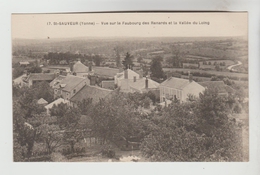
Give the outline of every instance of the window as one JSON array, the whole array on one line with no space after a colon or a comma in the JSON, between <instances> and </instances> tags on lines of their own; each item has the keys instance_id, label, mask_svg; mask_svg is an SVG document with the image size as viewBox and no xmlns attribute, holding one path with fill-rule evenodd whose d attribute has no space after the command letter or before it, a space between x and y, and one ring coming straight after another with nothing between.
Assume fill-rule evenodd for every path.
<instances>
[{"instance_id":1,"label":"window","mask_svg":"<svg viewBox=\"0 0 260 175\"><path fill-rule=\"evenodd\" d=\"M74 89L73 91L74 95L76 93L76 89Z\"/></svg>"}]
</instances>

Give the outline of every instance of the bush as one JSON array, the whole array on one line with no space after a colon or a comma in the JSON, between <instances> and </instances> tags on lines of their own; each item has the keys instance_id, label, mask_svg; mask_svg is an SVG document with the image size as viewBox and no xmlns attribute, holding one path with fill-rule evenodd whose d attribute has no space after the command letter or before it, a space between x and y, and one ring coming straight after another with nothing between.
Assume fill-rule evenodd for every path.
<instances>
[{"instance_id":1,"label":"bush","mask_svg":"<svg viewBox=\"0 0 260 175\"><path fill-rule=\"evenodd\" d=\"M236 103L233 109L234 112L238 114L242 112L242 106L241 105Z\"/></svg>"},{"instance_id":2,"label":"bush","mask_svg":"<svg viewBox=\"0 0 260 175\"><path fill-rule=\"evenodd\" d=\"M62 162L67 160L67 158L60 153L58 151L57 153L55 152L51 154L51 161L56 162Z\"/></svg>"},{"instance_id":3,"label":"bush","mask_svg":"<svg viewBox=\"0 0 260 175\"><path fill-rule=\"evenodd\" d=\"M76 154L85 153L86 151L85 152L85 147L80 146L76 146L74 149L74 151L69 147L63 148L62 151L62 155L66 156L74 153Z\"/></svg>"},{"instance_id":4,"label":"bush","mask_svg":"<svg viewBox=\"0 0 260 175\"><path fill-rule=\"evenodd\" d=\"M109 149L109 148L107 149L103 149L101 153L102 155L102 156L110 158L115 158L115 151Z\"/></svg>"}]
</instances>

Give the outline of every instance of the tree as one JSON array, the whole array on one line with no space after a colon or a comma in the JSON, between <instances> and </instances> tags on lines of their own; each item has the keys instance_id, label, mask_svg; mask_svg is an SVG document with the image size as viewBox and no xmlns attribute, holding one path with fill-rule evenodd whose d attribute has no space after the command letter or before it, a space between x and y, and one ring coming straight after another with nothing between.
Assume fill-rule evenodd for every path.
<instances>
[{"instance_id":1,"label":"tree","mask_svg":"<svg viewBox=\"0 0 260 175\"><path fill-rule=\"evenodd\" d=\"M158 79L165 78L165 75L162 69L162 67L161 63L162 59L161 57L154 57L156 58L152 58L154 59L152 60L150 69L151 73L151 77L157 78Z\"/></svg>"},{"instance_id":2,"label":"tree","mask_svg":"<svg viewBox=\"0 0 260 175\"><path fill-rule=\"evenodd\" d=\"M31 67L28 69L28 73L41 73L42 72L42 68L37 66L32 66L34 67Z\"/></svg>"},{"instance_id":3,"label":"tree","mask_svg":"<svg viewBox=\"0 0 260 175\"><path fill-rule=\"evenodd\" d=\"M142 57L138 57L137 60L137 62L142 63L143 62L143 58Z\"/></svg>"},{"instance_id":4,"label":"tree","mask_svg":"<svg viewBox=\"0 0 260 175\"><path fill-rule=\"evenodd\" d=\"M92 57L92 59L94 62L96 66L100 66L101 63L103 59L101 56L97 55L96 55Z\"/></svg>"},{"instance_id":5,"label":"tree","mask_svg":"<svg viewBox=\"0 0 260 175\"><path fill-rule=\"evenodd\" d=\"M15 67L14 68L12 72L13 77L12 75L13 79L14 79L22 75L23 75L25 69L23 68L25 67L19 67L21 66L17 67L19 66Z\"/></svg>"},{"instance_id":6,"label":"tree","mask_svg":"<svg viewBox=\"0 0 260 175\"><path fill-rule=\"evenodd\" d=\"M127 52L125 57L123 61L122 62L123 66L124 64L125 69L129 69L127 68L132 69L133 69L133 67L134 65L132 60L133 56L129 54L131 53Z\"/></svg>"},{"instance_id":7,"label":"tree","mask_svg":"<svg viewBox=\"0 0 260 175\"><path fill-rule=\"evenodd\" d=\"M25 113L22 107L18 101L19 100L17 100L13 102L13 133L14 143L15 143L13 148L16 155L13 156L17 156L19 157L15 157L20 161L21 159L28 158L31 156L34 143L36 136L36 130L30 124L26 122L25 117ZM20 152L16 149L20 149L23 148L27 150L24 152Z\"/></svg>"},{"instance_id":8,"label":"tree","mask_svg":"<svg viewBox=\"0 0 260 175\"><path fill-rule=\"evenodd\" d=\"M120 67L121 66L120 53L120 48L118 46L114 48L114 50L116 53L116 67Z\"/></svg>"},{"instance_id":9,"label":"tree","mask_svg":"<svg viewBox=\"0 0 260 175\"><path fill-rule=\"evenodd\" d=\"M153 124L150 124L150 128L151 132L144 139L141 145L141 150L144 156L148 157L154 161L242 161L242 146L241 127L233 120L228 119L228 109L226 111L225 100L218 96L216 92L206 90L197 101L182 103L173 103L167 107L163 108L161 112L154 115L152 119Z\"/></svg>"},{"instance_id":10,"label":"tree","mask_svg":"<svg viewBox=\"0 0 260 175\"><path fill-rule=\"evenodd\" d=\"M65 105L61 105L57 107L54 107L58 109L54 110L53 109L53 114L58 114L57 118L57 122L60 128L60 129L64 130L63 141L68 144L69 144L72 152L74 152L74 146L79 140L80 137L81 139L81 135L78 129L80 129L79 121L80 121L81 114L79 109L74 107L66 107Z\"/></svg>"},{"instance_id":11,"label":"tree","mask_svg":"<svg viewBox=\"0 0 260 175\"><path fill-rule=\"evenodd\" d=\"M34 98L38 100L38 99L42 98L46 100L48 102L52 102L54 99L54 92L52 88L50 86L48 82L44 81L42 82L37 83L32 86L32 91L35 92Z\"/></svg>"},{"instance_id":12,"label":"tree","mask_svg":"<svg viewBox=\"0 0 260 175\"><path fill-rule=\"evenodd\" d=\"M50 124L45 123L45 124L40 125L37 129L38 129L40 139L39 140L44 142L46 148L48 152L48 154L51 154L54 150L62 145L62 141L63 135L58 125Z\"/></svg>"}]
</instances>

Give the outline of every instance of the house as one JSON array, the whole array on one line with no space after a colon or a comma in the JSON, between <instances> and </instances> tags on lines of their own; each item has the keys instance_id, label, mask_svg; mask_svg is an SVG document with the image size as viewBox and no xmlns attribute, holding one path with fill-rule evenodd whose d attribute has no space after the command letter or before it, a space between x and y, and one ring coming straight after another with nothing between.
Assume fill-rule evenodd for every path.
<instances>
[{"instance_id":1,"label":"house","mask_svg":"<svg viewBox=\"0 0 260 175\"><path fill-rule=\"evenodd\" d=\"M80 60L78 61L73 65L71 65L70 70L73 75L83 77L87 77L88 75L93 73L92 68L92 62L89 62L89 67L85 66Z\"/></svg>"},{"instance_id":2,"label":"house","mask_svg":"<svg viewBox=\"0 0 260 175\"><path fill-rule=\"evenodd\" d=\"M44 81L49 82L50 82L55 79L55 77L58 75L54 73L32 73L30 74L29 74L27 78L24 81L29 87L36 83Z\"/></svg>"},{"instance_id":3,"label":"house","mask_svg":"<svg viewBox=\"0 0 260 175\"><path fill-rule=\"evenodd\" d=\"M129 92L133 93L134 92L138 92L142 93L150 91L158 91L159 93L159 86L160 84L146 77L147 78L142 77L144 78L136 79L134 78L133 80L129 79L124 79L120 80L120 91L123 92Z\"/></svg>"},{"instance_id":4,"label":"house","mask_svg":"<svg viewBox=\"0 0 260 175\"><path fill-rule=\"evenodd\" d=\"M72 75L68 75L66 76L61 76L57 77L54 81L53 80L50 84L51 87L54 88L54 96L57 97L61 97L64 99L69 100L79 91L85 86L90 84L90 82L88 78L81 77Z\"/></svg>"},{"instance_id":5,"label":"house","mask_svg":"<svg viewBox=\"0 0 260 175\"><path fill-rule=\"evenodd\" d=\"M160 102L165 102L163 101L168 100L177 99L181 101L179 102L184 102L186 101L189 94L193 95L196 97L198 97L200 93L202 93L205 89L205 88L196 82L192 80L192 78L190 75L189 80L180 78L171 77L166 80L160 84L159 88L160 92Z\"/></svg>"},{"instance_id":6,"label":"house","mask_svg":"<svg viewBox=\"0 0 260 175\"><path fill-rule=\"evenodd\" d=\"M198 82L200 85L207 89L213 89L217 91L218 95L224 96L228 96L228 94L231 94L235 92L235 90L231 87L227 85L222 81L206 81L202 82Z\"/></svg>"},{"instance_id":7,"label":"house","mask_svg":"<svg viewBox=\"0 0 260 175\"><path fill-rule=\"evenodd\" d=\"M114 91L110 90L98 87L99 86L91 86L87 85L81 89L77 94L73 96L70 100L74 105L78 103L78 102L82 102L83 100L92 99L92 103L96 104L95 103L99 102L99 100L104 98L112 92Z\"/></svg>"},{"instance_id":8,"label":"house","mask_svg":"<svg viewBox=\"0 0 260 175\"><path fill-rule=\"evenodd\" d=\"M119 88L121 85L121 80L129 79L130 80L134 80L134 79L136 80L142 78L143 74L142 76L142 73L139 74L130 69L127 69L123 71L119 73L118 73L114 76L115 86L116 84Z\"/></svg>"},{"instance_id":9,"label":"house","mask_svg":"<svg viewBox=\"0 0 260 175\"><path fill-rule=\"evenodd\" d=\"M54 79L54 80L50 82L50 86L53 88L55 88L55 87L60 85L61 81L66 78L66 76L60 75L58 76Z\"/></svg>"},{"instance_id":10,"label":"house","mask_svg":"<svg viewBox=\"0 0 260 175\"><path fill-rule=\"evenodd\" d=\"M45 99L41 98L37 101L37 104L44 106L46 106L48 103Z\"/></svg>"},{"instance_id":11,"label":"house","mask_svg":"<svg viewBox=\"0 0 260 175\"><path fill-rule=\"evenodd\" d=\"M20 87L24 87L22 86L27 85L27 83L23 81L27 78L27 75L25 74L22 75L13 80L13 83L19 86Z\"/></svg>"},{"instance_id":12,"label":"house","mask_svg":"<svg viewBox=\"0 0 260 175\"><path fill-rule=\"evenodd\" d=\"M50 110L55 104L56 106L62 103L70 105L69 104L71 103L69 101L61 98L58 99L43 107L46 109L47 114L50 114Z\"/></svg>"}]
</instances>

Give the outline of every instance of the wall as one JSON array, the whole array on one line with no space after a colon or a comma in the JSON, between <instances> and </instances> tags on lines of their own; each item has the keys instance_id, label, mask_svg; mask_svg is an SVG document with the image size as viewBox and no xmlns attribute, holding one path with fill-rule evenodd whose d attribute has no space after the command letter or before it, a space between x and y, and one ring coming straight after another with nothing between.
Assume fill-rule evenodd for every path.
<instances>
[{"instance_id":1,"label":"wall","mask_svg":"<svg viewBox=\"0 0 260 175\"><path fill-rule=\"evenodd\" d=\"M62 90L62 98L68 100L69 100L79 91L86 85L89 84L89 81L86 77L86 79L77 85L69 92ZM75 89L75 94L74 92Z\"/></svg>"},{"instance_id":2,"label":"wall","mask_svg":"<svg viewBox=\"0 0 260 175\"><path fill-rule=\"evenodd\" d=\"M199 97L199 94L202 93L205 89L204 87L193 81L193 82L188 85L183 89L182 100L182 101L186 101L188 96L188 94L192 94L196 96L197 97Z\"/></svg>"},{"instance_id":3,"label":"wall","mask_svg":"<svg viewBox=\"0 0 260 175\"><path fill-rule=\"evenodd\" d=\"M89 74L85 72L83 73L76 73L76 76L83 77L87 77L88 75Z\"/></svg>"},{"instance_id":4,"label":"wall","mask_svg":"<svg viewBox=\"0 0 260 175\"><path fill-rule=\"evenodd\" d=\"M172 88L164 86L160 86L159 88L160 92L160 102L164 102L164 98L170 99L171 97L173 100L175 95L177 99L182 99L182 91L177 89Z\"/></svg>"}]
</instances>

